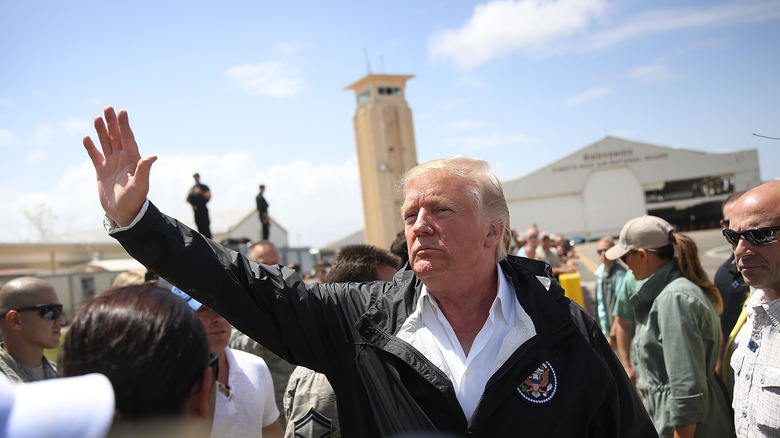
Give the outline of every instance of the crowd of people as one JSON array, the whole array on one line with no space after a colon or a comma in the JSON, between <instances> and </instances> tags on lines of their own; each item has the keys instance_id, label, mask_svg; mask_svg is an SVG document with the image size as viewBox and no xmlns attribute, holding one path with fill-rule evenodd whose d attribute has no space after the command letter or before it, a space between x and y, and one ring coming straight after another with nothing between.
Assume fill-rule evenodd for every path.
<instances>
[{"instance_id":1,"label":"crowd of people","mask_svg":"<svg viewBox=\"0 0 780 438\"><path fill-rule=\"evenodd\" d=\"M60 407L70 418L69 428L84 436L436 436L743 437L780 435L780 382L776 359L780 351L780 247L774 234L780 230L780 182L772 181L725 200L722 233L734 252L711 283L703 271L695 242L659 217L643 216L626 222L617 241L609 236L597 241L596 302L593 315L566 297L556 277L579 270L575 249L562 237L531 227L521 236L509 230L509 211L499 182L484 162L463 156L431 161L409 169L401 179L403 230L390 249L358 244L343 248L331 262L316 265L309 280L294 266L282 266L276 246L264 239L252 245L246 258L165 215L147 198L152 157L141 158L125 112L108 108L95 124L102 154L88 136L83 142L96 170L100 200L110 224L110 232L149 272L124 274L112 288L86 299L70 323L57 364L46 359L42 351L59 346L64 323L63 307L53 287L39 278L21 277L0 288L0 328L5 336L0 353L0 371L7 376L0 389L10 402L0 405L0 437L31 426L29 394L48 386L55 401L80 381L85 394ZM100 407L89 407L90 400L105 400ZM93 408L95 416L78 415Z\"/></svg>"}]
</instances>

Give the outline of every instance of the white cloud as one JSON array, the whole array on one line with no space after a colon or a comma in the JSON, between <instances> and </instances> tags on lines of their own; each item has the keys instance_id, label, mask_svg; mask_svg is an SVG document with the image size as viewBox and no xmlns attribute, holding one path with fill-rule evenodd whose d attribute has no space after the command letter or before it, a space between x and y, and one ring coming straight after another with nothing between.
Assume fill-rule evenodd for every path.
<instances>
[{"instance_id":1,"label":"white cloud","mask_svg":"<svg viewBox=\"0 0 780 438\"><path fill-rule=\"evenodd\" d=\"M296 96L302 89L303 80L301 76L298 68L290 66L282 61L270 61L265 63L251 64L234 67L228 70L227 75L234 80L246 91L252 94L281 98Z\"/></svg>"},{"instance_id":2,"label":"white cloud","mask_svg":"<svg viewBox=\"0 0 780 438\"><path fill-rule=\"evenodd\" d=\"M48 142L52 134L52 127L48 123L43 125L39 125L36 129L34 136L35 140L40 144L44 144Z\"/></svg>"},{"instance_id":3,"label":"white cloud","mask_svg":"<svg viewBox=\"0 0 780 438\"><path fill-rule=\"evenodd\" d=\"M11 145L14 141L15 137L12 131L7 129L0 129L0 146L7 146Z\"/></svg>"},{"instance_id":4,"label":"white cloud","mask_svg":"<svg viewBox=\"0 0 780 438\"><path fill-rule=\"evenodd\" d=\"M165 212L186 222L192 222L192 210L184 200L187 191L193 183L191 176L196 171L200 173L202 182L208 185L213 195L208 207L212 211L222 211L246 207L253 208L258 185L263 182L267 187L265 196L270 205L268 213L288 231L291 245L304 244L319 246L363 228L362 201L356 155L339 164L318 164L301 160L263 168L263 160L253 152L237 151L216 155L187 155L161 156L152 169L152 176L150 198Z\"/></svg>"},{"instance_id":5,"label":"white cloud","mask_svg":"<svg viewBox=\"0 0 780 438\"><path fill-rule=\"evenodd\" d=\"M454 110L461 109L466 107L467 101L465 98L455 98L441 101L435 103L436 107L443 110Z\"/></svg>"},{"instance_id":6,"label":"white cloud","mask_svg":"<svg viewBox=\"0 0 780 438\"><path fill-rule=\"evenodd\" d=\"M364 228L364 220L357 157L353 155L350 159L338 164L319 165L305 161L296 161L268 169L263 181L267 187L265 194L270 204L269 213L281 223L289 231L290 244L297 245L299 238L301 242L321 246ZM252 184L254 191L251 200L256 194L256 184Z\"/></svg>"},{"instance_id":7,"label":"white cloud","mask_svg":"<svg viewBox=\"0 0 780 438\"><path fill-rule=\"evenodd\" d=\"M494 125L494 123L485 122L476 120L460 120L446 124L439 127L442 130L448 131L465 130L476 129L488 127Z\"/></svg>"},{"instance_id":8,"label":"white cloud","mask_svg":"<svg viewBox=\"0 0 780 438\"><path fill-rule=\"evenodd\" d=\"M304 245L322 246L326 243L343 237L363 228L363 217L357 157L353 156L340 163L326 164L298 161L264 167L262 158L249 151L228 151L217 155L161 155L152 168L149 197L162 211L187 223L192 223L192 209L184 200L187 191L193 183L191 175L197 171L201 174L201 180L210 187L213 196L209 206L212 212L225 211L240 208L253 208L258 184L262 182L267 185L266 198L270 204L269 213L289 232L289 244L293 246ZM39 237L21 213L24 209L31 210L46 208L58 217L51 231L57 233L101 227L103 214L97 196L94 170L88 159L80 165L52 178L53 184L46 192L35 192L0 183L0 195L9 200L10 208L5 215L0 216L0 242L30 240Z\"/></svg>"},{"instance_id":9,"label":"white cloud","mask_svg":"<svg viewBox=\"0 0 780 438\"><path fill-rule=\"evenodd\" d=\"M457 83L464 86L476 89L482 89L487 88L490 86L488 82L480 79L473 75L466 74L457 79Z\"/></svg>"},{"instance_id":10,"label":"white cloud","mask_svg":"<svg viewBox=\"0 0 780 438\"><path fill-rule=\"evenodd\" d=\"M89 121L72 117L70 117L63 120L59 123L60 128L65 132L71 134L80 134L89 131L91 127L91 125Z\"/></svg>"},{"instance_id":11,"label":"white cloud","mask_svg":"<svg viewBox=\"0 0 780 438\"><path fill-rule=\"evenodd\" d=\"M48 123L37 126L34 133L34 138L37 144L44 145L51 143L55 139L63 134L69 135L80 134L90 131L90 122L73 117L69 117L53 124Z\"/></svg>"},{"instance_id":12,"label":"white cloud","mask_svg":"<svg viewBox=\"0 0 780 438\"><path fill-rule=\"evenodd\" d=\"M4 242L35 241L41 236L25 217L23 212L39 213L48 212L53 220L49 221L47 229L49 233L55 234L68 231L101 228L103 214L97 196L94 168L87 159L79 167L66 169L61 175L51 175L52 183L47 191L31 191L26 188L0 183L0 196L8 200L8 208L5 215L0 216L0 241Z\"/></svg>"},{"instance_id":13,"label":"white cloud","mask_svg":"<svg viewBox=\"0 0 780 438\"><path fill-rule=\"evenodd\" d=\"M652 62L652 63L630 69L628 73L630 77L645 82L659 82L672 80L678 78L680 75L669 68L668 64L669 56L662 56Z\"/></svg>"},{"instance_id":14,"label":"white cloud","mask_svg":"<svg viewBox=\"0 0 780 438\"><path fill-rule=\"evenodd\" d=\"M607 7L606 0L561 0L555 1L533 0L504 0L476 6L472 17L459 29L441 31L433 34L429 40L429 53L432 57L450 60L461 69L471 69L493 59L504 56L521 49L535 50L560 38L567 37L585 30L591 21L601 15Z\"/></svg>"},{"instance_id":15,"label":"white cloud","mask_svg":"<svg viewBox=\"0 0 780 438\"><path fill-rule=\"evenodd\" d=\"M603 97L613 93L614 89L611 87L594 87L576 95L570 97L555 106L560 107L569 107L578 105L588 101Z\"/></svg>"},{"instance_id":16,"label":"white cloud","mask_svg":"<svg viewBox=\"0 0 780 438\"><path fill-rule=\"evenodd\" d=\"M43 161L47 158L47 154L45 151L37 150L35 151L31 151L27 156L27 162L30 163L34 163Z\"/></svg>"},{"instance_id":17,"label":"white cloud","mask_svg":"<svg viewBox=\"0 0 780 438\"><path fill-rule=\"evenodd\" d=\"M449 145L462 147L460 153L490 148L501 145L527 143L535 141L536 140L523 134L503 134L497 133L484 136L467 136L453 137L446 140Z\"/></svg>"},{"instance_id":18,"label":"white cloud","mask_svg":"<svg viewBox=\"0 0 780 438\"><path fill-rule=\"evenodd\" d=\"M499 0L476 6L473 14L461 28L443 30L433 33L429 39L429 54L432 58L450 61L461 69L468 70L490 61L522 50L537 56L545 56L564 53L574 50L589 51L598 50L644 36L688 29L740 25L780 18L780 0L742 0L696 8L687 7L649 10L627 17L610 17L617 25L599 28L606 20L609 7L607 0Z\"/></svg>"},{"instance_id":19,"label":"white cloud","mask_svg":"<svg viewBox=\"0 0 780 438\"><path fill-rule=\"evenodd\" d=\"M299 47L295 44L289 41L281 41L274 44L274 50L278 53L282 55L289 55L293 54L298 51Z\"/></svg>"},{"instance_id":20,"label":"white cloud","mask_svg":"<svg viewBox=\"0 0 780 438\"><path fill-rule=\"evenodd\" d=\"M770 20L780 18L780 0L761 0L749 1L741 0L700 9L686 8L659 10L651 10L629 18L616 27L600 31L585 39L583 48L590 50L596 50L615 45L624 41L648 35L680 30L706 27L736 25Z\"/></svg>"}]
</instances>

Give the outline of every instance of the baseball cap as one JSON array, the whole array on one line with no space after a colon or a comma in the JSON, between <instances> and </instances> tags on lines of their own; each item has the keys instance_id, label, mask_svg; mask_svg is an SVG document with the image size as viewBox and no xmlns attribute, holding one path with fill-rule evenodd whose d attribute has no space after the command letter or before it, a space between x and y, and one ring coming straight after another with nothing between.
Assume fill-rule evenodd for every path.
<instances>
[{"instance_id":1,"label":"baseball cap","mask_svg":"<svg viewBox=\"0 0 780 438\"><path fill-rule=\"evenodd\" d=\"M97 438L106 436L113 421L115 398L113 388L108 378L101 374L94 373L80 376L52 379L15 385L6 376L0 376L0 436L9 437L50 437Z\"/></svg>"},{"instance_id":2,"label":"baseball cap","mask_svg":"<svg viewBox=\"0 0 780 438\"><path fill-rule=\"evenodd\" d=\"M640 248L660 248L665 247L673 243L669 235L675 230L667 221L658 217L650 215L645 215L631 220L625 224L621 231L618 243L606 252L607 259L612 260L618 259L627 253Z\"/></svg>"},{"instance_id":3,"label":"baseball cap","mask_svg":"<svg viewBox=\"0 0 780 438\"><path fill-rule=\"evenodd\" d=\"M193 298L180 289L175 286L171 286L171 292L178 296L185 301L190 308L195 311L199 310L202 306L202 304Z\"/></svg>"}]
</instances>

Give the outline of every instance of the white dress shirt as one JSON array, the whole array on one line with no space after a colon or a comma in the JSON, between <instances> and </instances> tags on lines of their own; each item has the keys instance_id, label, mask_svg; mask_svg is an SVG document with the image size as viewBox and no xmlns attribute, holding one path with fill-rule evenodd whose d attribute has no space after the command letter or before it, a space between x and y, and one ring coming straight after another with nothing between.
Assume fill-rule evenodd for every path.
<instances>
[{"instance_id":1,"label":"white dress shirt","mask_svg":"<svg viewBox=\"0 0 780 438\"><path fill-rule=\"evenodd\" d=\"M512 285L506 278L501 268L497 266L499 283L497 296L491 306L487 320L475 338L468 355L464 351L452 327L445 317L434 298L429 292L427 287L423 286L415 311L410 315L399 330L398 337L411 344L450 378L461 406L467 419L471 418L484 391L486 384L490 377L509 357L520 346L537 333L531 319L518 302Z\"/></svg>"}]
</instances>

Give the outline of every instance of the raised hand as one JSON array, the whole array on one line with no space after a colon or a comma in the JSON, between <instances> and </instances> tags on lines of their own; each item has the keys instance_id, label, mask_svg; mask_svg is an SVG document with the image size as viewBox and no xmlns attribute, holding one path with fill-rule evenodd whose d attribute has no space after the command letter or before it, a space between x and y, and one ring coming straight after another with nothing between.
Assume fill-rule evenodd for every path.
<instances>
[{"instance_id":1,"label":"raised hand","mask_svg":"<svg viewBox=\"0 0 780 438\"><path fill-rule=\"evenodd\" d=\"M96 117L94 123L98 138L102 148L102 155L88 135L83 138L83 143L96 170L99 198L106 215L120 226L129 225L139 212L148 194L150 167L157 157L152 156L141 159L129 122L128 113L124 110L120 110L117 117L112 107L108 106L104 111L104 118Z\"/></svg>"}]
</instances>

